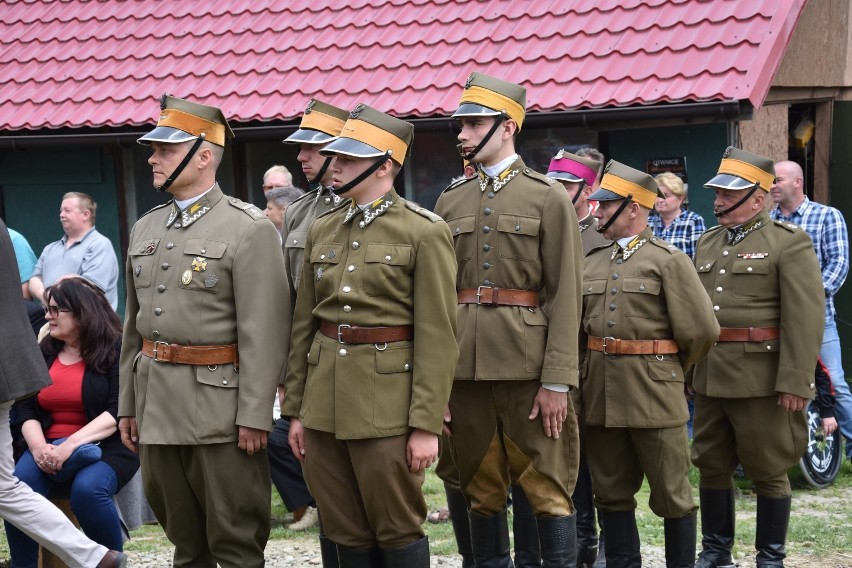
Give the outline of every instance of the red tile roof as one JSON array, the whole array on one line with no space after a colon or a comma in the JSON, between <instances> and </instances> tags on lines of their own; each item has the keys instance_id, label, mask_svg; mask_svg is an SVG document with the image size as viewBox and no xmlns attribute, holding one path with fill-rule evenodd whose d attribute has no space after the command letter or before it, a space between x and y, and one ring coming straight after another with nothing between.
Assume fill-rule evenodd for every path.
<instances>
[{"instance_id":1,"label":"red tile roof","mask_svg":"<svg viewBox=\"0 0 852 568\"><path fill-rule=\"evenodd\" d=\"M757 108L762 104L806 0L288 0L200 2L192 1L114 0L61 2L5 0L0 4L0 130L31 130L66 127L109 127L149 124L156 118L156 99L163 91L223 107L233 122L294 120L312 95L345 108L361 101L403 117L446 116L456 108L464 81L473 69L525 84L530 112L698 101L747 101Z\"/></svg>"}]
</instances>

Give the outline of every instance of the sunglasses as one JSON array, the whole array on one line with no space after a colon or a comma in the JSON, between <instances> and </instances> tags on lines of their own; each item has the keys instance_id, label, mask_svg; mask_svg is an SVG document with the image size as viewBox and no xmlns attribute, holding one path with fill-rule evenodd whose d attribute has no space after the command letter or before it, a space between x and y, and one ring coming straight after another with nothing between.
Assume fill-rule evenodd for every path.
<instances>
[{"instance_id":1,"label":"sunglasses","mask_svg":"<svg viewBox=\"0 0 852 568\"><path fill-rule=\"evenodd\" d=\"M66 308L61 308L55 305L51 305L44 308L45 314L49 314L52 317L57 318L60 312L71 312L71 310Z\"/></svg>"}]
</instances>

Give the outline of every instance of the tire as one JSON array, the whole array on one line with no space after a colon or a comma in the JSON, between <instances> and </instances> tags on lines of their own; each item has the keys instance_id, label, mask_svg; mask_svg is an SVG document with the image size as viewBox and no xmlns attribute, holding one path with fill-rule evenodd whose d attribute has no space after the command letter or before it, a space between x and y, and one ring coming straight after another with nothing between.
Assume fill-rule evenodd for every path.
<instances>
[{"instance_id":1,"label":"tire","mask_svg":"<svg viewBox=\"0 0 852 568\"><path fill-rule=\"evenodd\" d=\"M806 480L814 487L819 489L829 486L834 480L838 474L843 461L842 450L842 440L839 428L832 434L827 436L823 434L821 426L821 419L815 402L811 401L808 406L806 412L809 439L806 450L799 462L800 468Z\"/></svg>"}]
</instances>

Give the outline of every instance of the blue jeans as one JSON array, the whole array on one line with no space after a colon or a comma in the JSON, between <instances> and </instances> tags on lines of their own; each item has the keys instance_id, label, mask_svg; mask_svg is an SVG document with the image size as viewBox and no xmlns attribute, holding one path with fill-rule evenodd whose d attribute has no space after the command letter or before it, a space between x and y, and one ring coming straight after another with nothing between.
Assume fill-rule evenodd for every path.
<instances>
[{"instance_id":1,"label":"blue jeans","mask_svg":"<svg viewBox=\"0 0 852 568\"><path fill-rule=\"evenodd\" d=\"M836 323L833 317L827 316L825 320L825 331L820 356L830 375L835 392L835 415L841 432L846 439L846 456L852 459L852 396L849 385L846 380L842 365L840 343Z\"/></svg>"},{"instance_id":2,"label":"blue jeans","mask_svg":"<svg viewBox=\"0 0 852 568\"><path fill-rule=\"evenodd\" d=\"M112 550L123 550L122 532L118 513L112 498L118 490L118 478L112 467L101 460L80 470L72 481L62 484L56 483L37 466L31 453L28 449L21 457L15 467L15 476L30 487L33 491L47 497L52 487L61 485L70 486L70 495L71 507L85 534L94 541ZM6 523L5 527L10 551L12 568L36 568L38 564L38 544L10 523Z\"/></svg>"}]
</instances>

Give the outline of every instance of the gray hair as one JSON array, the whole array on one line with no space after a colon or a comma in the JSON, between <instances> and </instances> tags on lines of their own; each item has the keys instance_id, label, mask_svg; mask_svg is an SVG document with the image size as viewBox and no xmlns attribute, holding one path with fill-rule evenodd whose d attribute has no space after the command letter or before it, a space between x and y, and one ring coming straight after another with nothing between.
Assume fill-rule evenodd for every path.
<instances>
[{"instance_id":1,"label":"gray hair","mask_svg":"<svg viewBox=\"0 0 852 568\"><path fill-rule=\"evenodd\" d=\"M304 193L302 190L291 185L292 186L281 187L275 188L266 193L266 197L267 201L271 202L280 207L285 207L300 197Z\"/></svg>"}]
</instances>

